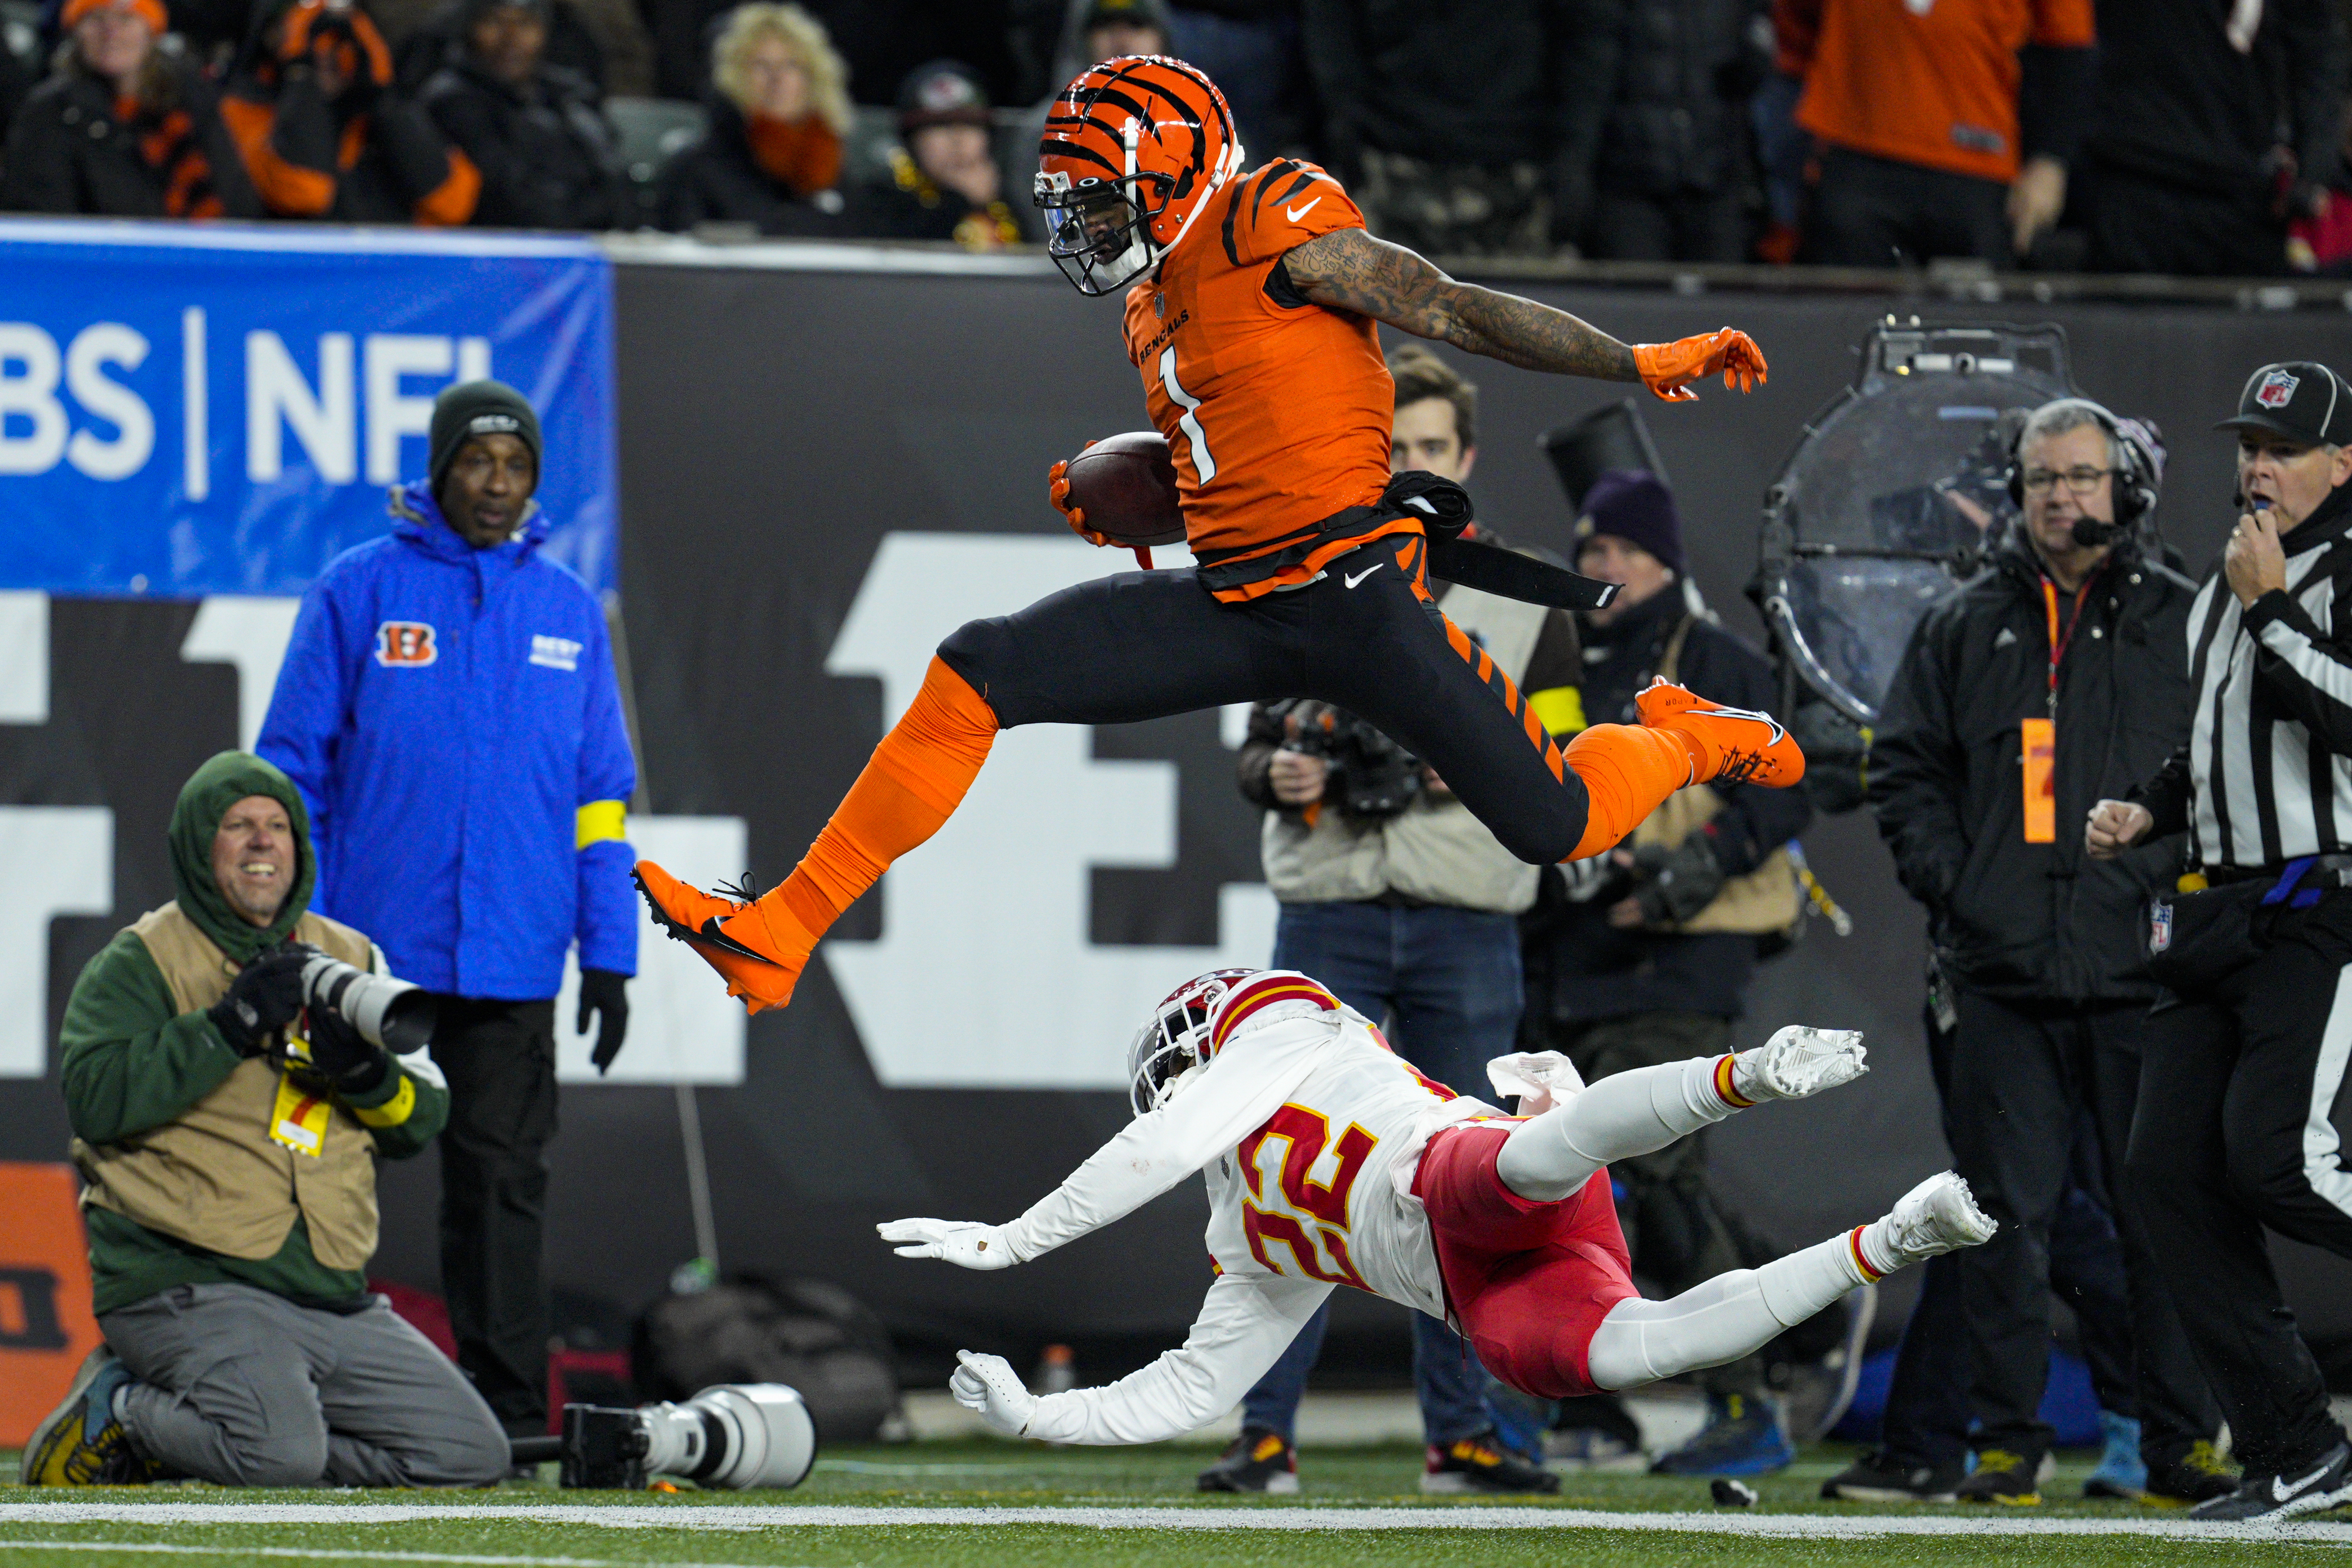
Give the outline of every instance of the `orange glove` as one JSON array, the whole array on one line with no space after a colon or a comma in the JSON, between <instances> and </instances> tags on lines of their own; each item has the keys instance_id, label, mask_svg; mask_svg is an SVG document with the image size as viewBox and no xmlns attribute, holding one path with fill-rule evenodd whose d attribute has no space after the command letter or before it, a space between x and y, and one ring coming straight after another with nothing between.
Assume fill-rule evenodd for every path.
<instances>
[{"instance_id":1,"label":"orange glove","mask_svg":"<svg viewBox=\"0 0 2352 1568\"><path fill-rule=\"evenodd\" d=\"M1665 401L1696 401L1696 395L1687 390L1688 384L1720 371L1726 387L1747 393L1767 380L1767 363L1759 347L1747 333L1727 327L1713 333L1685 338L1667 344L1635 344L1633 350L1640 377L1654 395Z\"/></svg>"},{"instance_id":2,"label":"orange glove","mask_svg":"<svg viewBox=\"0 0 2352 1568\"><path fill-rule=\"evenodd\" d=\"M1066 477L1067 459L1055 463L1049 470L1049 499L1054 507L1064 514L1071 528L1082 538L1098 547L1111 546L1116 542L1112 538L1087 527L1083 509L1068 503L1069 488ZM1097 443L1089 440L1081 451Z\"/></svg>"}]
</instances>

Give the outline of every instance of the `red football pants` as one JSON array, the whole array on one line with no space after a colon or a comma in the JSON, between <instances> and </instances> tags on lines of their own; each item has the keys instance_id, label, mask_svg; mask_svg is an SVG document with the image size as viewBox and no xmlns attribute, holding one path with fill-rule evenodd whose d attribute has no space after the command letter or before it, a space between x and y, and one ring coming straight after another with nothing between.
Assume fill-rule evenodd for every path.
<instances>
[{"instance_id":1,"label":"red football pants","mask_svg":"<svg viewBox=\"0 0 2352 1568\"><path fill-rule=\"evenodd\" d=\"M1419 1164L1413 1188L1429 1217L1447 1297L1464 1334L1486 1369L1506 1384L1539 1398L1565 1398L1598 1392L1589 1379L1588 1350L1596 1330L1618 1302L1640 1294L1631 1280L1629 1254L1617 1219L1609 1172L1599 1170L1576 1194L1556 1203L1535 1203L1510 1191L1496 1173L1496 1158L1512 1128L1489 1124L1446 1127L1435 1132Z\"/></svg>"}]
</instances>

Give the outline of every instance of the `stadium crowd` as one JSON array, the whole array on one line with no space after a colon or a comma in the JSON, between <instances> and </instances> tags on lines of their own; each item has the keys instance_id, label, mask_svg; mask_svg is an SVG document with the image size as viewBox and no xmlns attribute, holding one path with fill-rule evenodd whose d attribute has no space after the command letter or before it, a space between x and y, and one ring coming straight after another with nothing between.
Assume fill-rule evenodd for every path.
<instances>
[{"instance_id":1,"label":"stadium crowd","mask_svg":"<svg viewBox=\"0 0 2352 1568\"><path fill-rule=\"evenodd\" d=\"M128 216L284 218L504 227L950 240L982 251L1042 237L1024 185L1049 95L1077 68L1119 54L1174 53L1222 82L1252 155L1314 158L1341 176L1378 233L1428 254L1886 267L1955 258L2001 268L2240 276L2352 269L2352 168L2345 159L2346 0L1525 0L1475 6L1409 0L1011 0L982 4L646 0L6 0L0 60L0 210Z\"/></svg>"}]
</instances>

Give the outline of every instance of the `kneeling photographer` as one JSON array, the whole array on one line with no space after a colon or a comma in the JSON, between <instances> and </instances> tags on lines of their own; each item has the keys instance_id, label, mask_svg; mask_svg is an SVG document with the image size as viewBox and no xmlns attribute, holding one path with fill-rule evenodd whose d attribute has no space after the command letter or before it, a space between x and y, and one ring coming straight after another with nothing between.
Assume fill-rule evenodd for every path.
<instances>
[{"instance_id":1,"label":"kneeling photographer","mask_svg":"<svg viewBox=\"0 0 2352 1568\"><path fill-rule=\"evenodd\" d=\"M59 1054L103 1342L86 1360L64 1402L36 1428L24 1454L23 1480L31 1485L122 1484L182 1476L229 1486L478 1486L506 1472L510 1453L499 1423L453 1363L365 1287L364 1269L377 1245L376 1159L416 1154L446 1121L448 1092L421 1047L431 1029L423 994L382 977L382 958L368 936L308 910L316 869L305 809L291 781L261 758L233 751L212 757L182 788L168 833L177 897L119 933L80 973L66 1007Z\"/></svg>"}]
</instances>

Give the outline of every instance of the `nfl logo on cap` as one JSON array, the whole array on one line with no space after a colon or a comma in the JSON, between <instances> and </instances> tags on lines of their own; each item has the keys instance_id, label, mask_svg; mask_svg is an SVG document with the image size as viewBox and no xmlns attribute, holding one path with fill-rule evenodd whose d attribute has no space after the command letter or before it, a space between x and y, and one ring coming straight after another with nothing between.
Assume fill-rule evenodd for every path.
<instances>
[{"instance_id":1,"label":"nfl logo on cap","mask_svg":"<svg viewBox=\"0 0 2352 1568\"><path fill-rule=\"evenodd\" d=\"M2284 370L2273 370L2267 374L2255 394L2255 403L2268 408L2284 408L2289 405L2299 384L2297 377Z\"/></svg>"}]
</instances>

